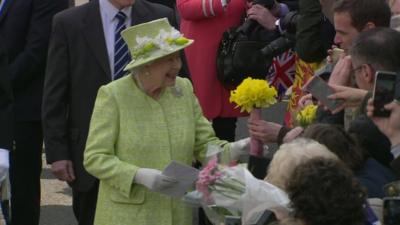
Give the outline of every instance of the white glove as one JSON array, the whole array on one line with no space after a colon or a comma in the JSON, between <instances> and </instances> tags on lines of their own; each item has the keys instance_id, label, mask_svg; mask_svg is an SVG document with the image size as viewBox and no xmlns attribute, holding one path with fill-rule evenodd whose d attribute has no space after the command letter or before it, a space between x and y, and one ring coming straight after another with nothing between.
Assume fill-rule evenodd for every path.
<instances>
[{"instance_id":1,"label":"white glove","mask_svg":"<svg viewBox=\"0 0 400 225\"><path fill-rule=\"evenodd\" d=\"M6 177L8 172L9 166L9 151L8 151L4 149L0 149L0 182L4 180Z\"/></svg>"},{"instance_id":2,"label":"white glove","mask_svg":"<svg viewBox=\"0 0 400 225\"><path fill-rule=\"evenodd\" d=\"M177 181L174 179L170 177L163 175L161 171L155 169L141 168L136 172L136 174L134 179L134 183L135 182L142 185L146 187L150 190L153 191L158 192L174 185Z\"/></svg>"},{"instance_id":3,"label":"white glove","mask_svg":"<svg viewBox=\"0 0 400 225\"><path fill-rule=\"evenodd\" d=\"M241 139L237 141L233 142L230 143L230 156L232 160L236 160L239 159L240 156L248 155L249 153L250 137L246 137L248 138Z\"/></svg>"}]
</instances>

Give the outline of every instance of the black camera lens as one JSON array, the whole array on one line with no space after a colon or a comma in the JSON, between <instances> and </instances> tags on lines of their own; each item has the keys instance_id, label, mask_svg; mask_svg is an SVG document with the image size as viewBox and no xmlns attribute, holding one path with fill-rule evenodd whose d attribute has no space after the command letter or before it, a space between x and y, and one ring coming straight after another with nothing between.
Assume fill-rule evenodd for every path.
<instances>
[{"instance_id":1,"label":"black camera lens","mask_svg":"<svg viewBox=\"0 0 400 225\"><path fill-rule=\"evenodd\" d=\"M294 47L295 43L294 38L291 38L287 36L283 36L273 41L268 45L261 49L261 53L267 58L271 58L281 54L293 47Z\"/></svg>"}]
</instances>

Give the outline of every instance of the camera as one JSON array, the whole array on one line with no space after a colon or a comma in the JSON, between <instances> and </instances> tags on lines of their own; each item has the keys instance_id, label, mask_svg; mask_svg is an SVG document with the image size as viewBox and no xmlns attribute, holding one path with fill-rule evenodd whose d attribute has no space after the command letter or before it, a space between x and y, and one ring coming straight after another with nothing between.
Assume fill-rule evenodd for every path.
<instances>
[{"instance_id":1,"label":"camera","mask_svg":"<svg viewBox=\"0 0 400 225\"><path fill-rule=\"evenodd\" d=\"M273 59L272 58L283 53L289 49L295 46L295 38L296 32L297 22L299 18L299 15L297 11L293 11L291 12L290 12L284 17L279 21L279 26L281 30L283 30L282 36L281 36L268 44L268 45L261 49L261 51L262 55L266 57L268 61Z\"/></svg>"}]
</instances>

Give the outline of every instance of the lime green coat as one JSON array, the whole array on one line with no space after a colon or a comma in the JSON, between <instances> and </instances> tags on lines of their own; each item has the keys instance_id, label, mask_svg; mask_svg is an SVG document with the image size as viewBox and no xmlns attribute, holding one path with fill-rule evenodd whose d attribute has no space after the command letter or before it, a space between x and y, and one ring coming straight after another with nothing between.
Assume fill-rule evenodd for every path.
<instances>
[{"instance_id":1,"label":"lime green coat","mask_svg":"<svg viewBox=\"0 0 400 225\"><path fill-rule=\"evenodd\" d=\"M226 143L217 139L209 121L203 117L202 112L189 80L178 77L176 81L176 89L169 87L162 92L159 99L155 100L144 93L137 87L131 76L126 76L99 89L91 121L89 134L84 155L84 165L88 172L100 180L100 185L94 225L191 225L191 209L178 199L174 199L148 190L144 186L133 183L134 177L138 168L152 168L162 170L172 159L190 165L194 156L202 161L205 155L207 144L210 143L222 145Z\"/></svg>"}]
</instances>

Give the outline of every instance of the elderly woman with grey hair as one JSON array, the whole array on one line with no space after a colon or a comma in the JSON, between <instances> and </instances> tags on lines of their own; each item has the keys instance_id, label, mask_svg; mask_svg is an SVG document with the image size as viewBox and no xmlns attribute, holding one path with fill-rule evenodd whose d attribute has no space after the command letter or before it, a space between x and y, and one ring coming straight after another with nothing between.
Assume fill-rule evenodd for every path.
<instances>
[{"instance_id":1,"label":"elderly woman with grey hair","mask_svg":"<svg viewBox=\"0 0 400 225\"><path fill-rule=\"evenodd\" d=\"M311 159L318 157L328 159L339 160L337 156L330 151L323 145L313 140L309 139L302 138L298 138L288 143L281 145L279 149L275 154L269 166L267 174L265 180L286 191L286 188L290 178L295 170L296 170L297 166Z\"/></svg>"}]
</instances>

